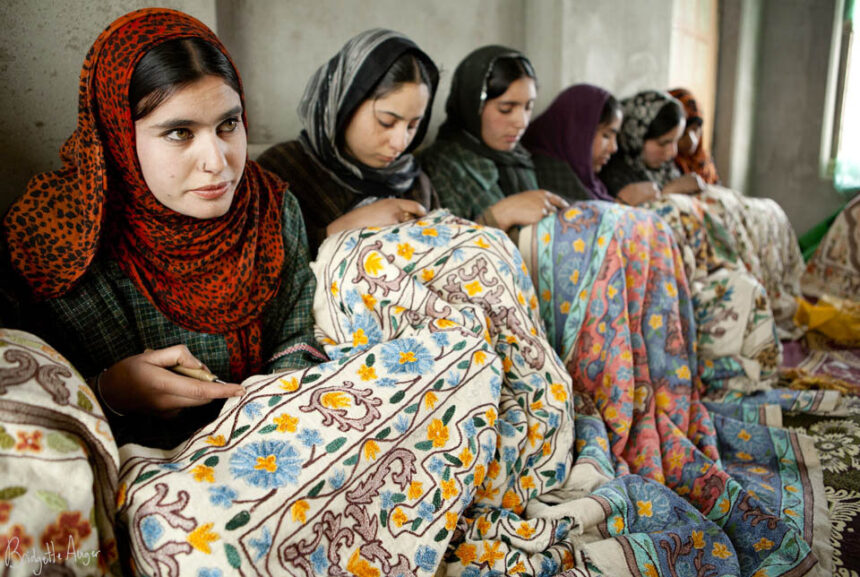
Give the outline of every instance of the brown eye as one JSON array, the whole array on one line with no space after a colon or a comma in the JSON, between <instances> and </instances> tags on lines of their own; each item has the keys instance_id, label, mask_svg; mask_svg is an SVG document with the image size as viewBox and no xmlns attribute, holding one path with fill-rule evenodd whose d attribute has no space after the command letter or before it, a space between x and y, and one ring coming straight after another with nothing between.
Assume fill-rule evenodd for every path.
<instances>
[{"instance_id":1,"label":"brown eye","mask_svg":"<svg viewBox=\"0 0 860 577\"><path fill-rule=\"evenodd\" d=\"M179 129L174 129L164 134L164 137L172 141L180 142L190 140L193 136L192 132L185 128L177 128Z\"/></svg>"}]
</instances>

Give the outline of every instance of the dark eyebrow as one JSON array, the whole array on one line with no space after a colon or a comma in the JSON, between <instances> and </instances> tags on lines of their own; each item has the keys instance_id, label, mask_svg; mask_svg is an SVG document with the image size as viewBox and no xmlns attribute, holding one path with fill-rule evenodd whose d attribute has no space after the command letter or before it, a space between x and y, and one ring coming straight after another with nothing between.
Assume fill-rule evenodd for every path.
<instances>
[{"instance_id":1,"label":"dark eyebrow","mask_svg":"<svg viewBox=\"0 0 860 577\"><path fill-rule=\"evenodd\" d=\"M180 128L192 128L198 126L200 122L184 119L173 119L153 126L153 128L161 130L172 130ZM242 110L242 106L237 106L223 113L218 121L218 124L230 118L241 114Z\"/></svg>"},{"instance_id":2,"label":"dark eyebrow","mask_svg":"<svg viewBox=\"0 0 860 577\"><path fill-rule=\"evenodd\" d=\"M398 120L407 120L407 119L400 115L394 112L386 110L378 110L377 108L376 112L390 115L397 119ZM423 118L423 115L419 115L412 119L413 120L418 120Z\"/></svg>"},{"instance_id":3,"label":"dark eyebrow","mask_svg":"<svg viewBox=\"0 0 860 577\"><path fill-rule=\"evenodd\" d=\"M520 101L512 100L510 101L501 101L497 104L504 105L508 105L512 106L524 104ZM535 102L536 99L532 98L530 98L524 103L526 104Z\"/></svg>"}]
</instances>

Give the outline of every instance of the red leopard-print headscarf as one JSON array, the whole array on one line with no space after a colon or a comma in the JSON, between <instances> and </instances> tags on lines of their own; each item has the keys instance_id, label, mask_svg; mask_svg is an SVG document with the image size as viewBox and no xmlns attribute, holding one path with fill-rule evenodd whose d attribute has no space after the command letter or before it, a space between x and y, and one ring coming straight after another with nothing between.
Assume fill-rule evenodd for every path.
<instances>
[{"instance_id":1,"label":"red leopard-print headscarf","mask_svg":"<svg viewBox=\"0 0 860 577\"><path fill-rule=\"evenodd\" d=\"M676 164L684 174L697 173L708 184L717 184L720 180L713 160L706 150L701 141L696 150L691 154L683 154L679 151L675 159ZM684 108L688 126L692 120L701 122L702 118L695 98L687 89L679 88L670 91L671 95L680 101Z\"/></svg>"},{"instance_id":2,"label":"red leopard-print headscarf","mask_svg":"<svg viewBox=\"0 0 860 577\"><path fill-rule=\"evenodd\" d=\"M144 182L136 153L134 124L128 98L130 80L137 62L156 45L172 39L198 37L210 42L229 58L225 48L211 30L195 19L178 11L146 8L126 15L113 22L97 39L84 61L79 88L79 110L76 130L61 149L62 169L33 177L24 195L13 204L4 220L4 233L14 268L24 277L36 299L41 300L63 296L82 278L100 249L108 252L146 298L175 323L191 331L224 334L229 349L232 378L239 379L258 371L262 367L261 314L266 304L277 294L284 258L281 210L285 185L248 160L229 211L222 217L204 220L178 214L157 201Z\"/></svg>"}]
</instances>

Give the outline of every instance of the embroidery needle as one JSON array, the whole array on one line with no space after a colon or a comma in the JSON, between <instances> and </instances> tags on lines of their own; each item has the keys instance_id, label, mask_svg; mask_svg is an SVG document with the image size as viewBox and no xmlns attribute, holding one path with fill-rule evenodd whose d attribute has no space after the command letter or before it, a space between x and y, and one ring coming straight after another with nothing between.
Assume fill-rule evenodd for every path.
<instances>
[{"instance_id":1,"label":"embroidery needle","mask_svg":"<svg viewBox=\"0 0 860 577\"><path fill-rule=\"evenodd\" d=\"M202 381L226 384L226 383L213 374L203 369L196 369L190 368L180 365L176 365L168 369L175 373Z\"/></svg>"}]
</instances>

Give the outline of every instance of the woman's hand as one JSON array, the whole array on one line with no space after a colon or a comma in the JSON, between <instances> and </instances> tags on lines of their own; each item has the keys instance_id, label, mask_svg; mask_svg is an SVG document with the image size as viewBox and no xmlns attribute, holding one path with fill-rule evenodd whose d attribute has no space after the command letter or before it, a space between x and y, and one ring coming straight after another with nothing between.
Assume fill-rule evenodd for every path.
<instances>
[{"instance_id":1,"label":"woman's hand","mask_svg":"<svg viewBox=\"0 0 860 577\"><path fill-rule=\"evenodd\" d=\"M99 389L103 399L110 408L121 413L145 413L168 417L173 416L183 408L206 404L215 399L245 395L244 387L234 384L211 383L179 375L168 369L177 365L195 369L206 369L205 365L195 358L185 345L177 345L165 349L151 350L122 360L113 365L100 376Z\"/></svg>"},{"instance_id":2,"label":"woman's hand","mask_svg":"<svg viewBox=\"0 0 860 577\"><path fill-rule=\"evenodd\" d=\"M425 216L427 212L422 205L415 201L405 199L387 198L372 203L353 210L343 215L329 224L326 229L327 237L344 230L373 226L381 227L404 222Z\"/></svg>"},{"instance_id":3,"label":"woman's hand","mask_svg":"<svg viewBox=\"0 0 860 577\"><path fill-rule=\"evenodd\" d=\"M538 189L526 191L507 197L493 205L490 209L501 230L507 231L514 225L526 226L536 223L549 214L554 213L560 208L567 208L570 204L561 197L545 190Z\"/></svg>"},{"instance_id":4,"label":"woman's hand","mask_svg":"<svg viewBox=\"0 0 860 577\"><path fill-rule=\"evenodd\" d=\"M617 197L622 202L631 206L637 206L646 202L660 198L660 191L655 183L648 181L643 181L627 185L618 192Z\"/></svg>"},{"instance_id":5,"label":"woman's hand","mask_svg":"<svg viewBox=\"0 0 860 577\"><path fill-rule=\"evenodd\" d=\"M670 182L664 187L663 193L691 194L695 194L704 190L706 185L698 173L689 173Z\"/></svg>"}]
</instances>

